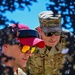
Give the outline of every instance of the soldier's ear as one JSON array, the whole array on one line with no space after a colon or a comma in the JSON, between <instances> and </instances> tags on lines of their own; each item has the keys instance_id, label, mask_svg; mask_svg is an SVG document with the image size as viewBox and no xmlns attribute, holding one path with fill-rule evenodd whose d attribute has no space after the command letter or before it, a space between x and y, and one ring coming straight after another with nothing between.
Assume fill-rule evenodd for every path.
<instances>
[{"instance_id":1,"label":"soldier's ear","mask_svg":"<svg viewBox=\"0 0 75 75\"><path fill-rule=\"evenodd\" d=\"M40 39L41 37L41 33L42 31L40 26L39 26L35 28L37 31L39 35L38 36Z\"/></svg>"},{"instance_id":2,"label":"soldier's ear","mask_svg":"<svg viewBox=\"0 0 75 75\"><path fill-rule=\"evenodd\" d=\"M40 26L39 26L35 28L39 33L41 30Z\"/></svg>"},{"instance_id":3,"label":"soldier's ear","mask_svg":"<svg viewBox=\"0 0 75 75\"><path fill-rule=\"evenodd\" d=\"M41 35L42 29L41 31L40 25L37 29L39 35Z\"/></svg>"}]
</instances>

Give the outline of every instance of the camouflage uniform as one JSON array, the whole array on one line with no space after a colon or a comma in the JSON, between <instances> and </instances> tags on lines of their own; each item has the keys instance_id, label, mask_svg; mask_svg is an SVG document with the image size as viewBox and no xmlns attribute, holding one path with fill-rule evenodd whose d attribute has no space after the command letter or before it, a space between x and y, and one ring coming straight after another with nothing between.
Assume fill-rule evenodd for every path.
<instances>
[{"instance_id":1,"label":"camouflage uniform","mask_svg":"<svg viewBox=\"0 0 75 75\"><path fill-rule=\"evenodd\" d=\"M55 47L53 47L49 49L46 47L45 48L40 50L40 48L37 48L36 52L32 56L29 60L27 64L29 69L29 73L30 71L29 75L71 75L75 75L74 70L75 72L74 63L75 65L74 61L75 51L74 52L75 44L74 46L75 39L74 41L74 36L72 35L68 32L63 32L65 33L60 36L62 36L61 40L61 44L59 41L59 44ZM68 73L70 69L71 73L69 74ZM73 69L73 73L72 71Z\"/></svg>"},{"instance_id":2,"label":"camouflage uniform","mask_svg":"<svg viewBox=\"0 0 75 75\"><path fill-rule=\"evenodd\" d=\"M34 55L33 53L33 55L29 60L27 64L29 69L28 72L30 73L27 75L62 75L62 70L61 72L62 68L63 70L64 64L66 61L66 59L65 59L69 50L69 47L71 46L68 46L69 42L67 41L70 41L66 39L68 38L66 34L68 32L64 32L60 31L62 30L61 25L61 15L59 14L55 14L51 11L45 11L47 12L42 12L39 16L40 26L41 30L45 33L58 32L58 31L63 32L61 33L63 34L59 36L61 36L59 43L54 47L50 47L52 48L45 47L44 49L38 49L38 47L36 51Z\"/></svg>"},{"instance_id":3,"label":"camouflage uniform","mask_svg":"<svg viewBox=\"0 0 75 75\"><path fill-rule=\"evenodd\" d=\"M37 50L35 54L30 58L28 62L30 73L29 75L61 75L60 70L62 66L63 62L64 64L66 53L64 55L62 52L62 43L57 46L60 48L52 47L49 51L47 47L46 47L43 49L42 50L38 49Z\"/></svg>"}]
</instances>

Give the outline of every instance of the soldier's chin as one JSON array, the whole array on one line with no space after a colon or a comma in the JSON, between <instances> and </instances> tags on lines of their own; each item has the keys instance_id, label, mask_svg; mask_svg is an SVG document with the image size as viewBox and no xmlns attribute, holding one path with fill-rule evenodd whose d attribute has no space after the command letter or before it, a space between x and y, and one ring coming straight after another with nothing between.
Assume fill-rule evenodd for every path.
<instances>
[{"instance_id":1,"label":"soldier's chin","mask_svg":"<svg viewBox=\"0 0 75 75\"><path fill-rule=\"evenodd\" d=\"M26 63L25 65L22 65L21 68L26 67Z\"/></svg>"},{"instance_id":2,"label":"soldier's chin","mask_svg":"<svg viewBox=\"0 0 75 75\"><path fill-rule=\"evenodd\" d=\"M53 47L57 45L56 43L51 43L49 46Z\"/></svg>"},{"instance_id":3,"label":"soldier's chin","mask_svg":"<svg viewBox=\"0 0 75 75\"><path fill-rule=\"evenodd\" d=\"M19 66L22 67L20 68L26 67L26 63Z\"/></svg>"}]
</instances>

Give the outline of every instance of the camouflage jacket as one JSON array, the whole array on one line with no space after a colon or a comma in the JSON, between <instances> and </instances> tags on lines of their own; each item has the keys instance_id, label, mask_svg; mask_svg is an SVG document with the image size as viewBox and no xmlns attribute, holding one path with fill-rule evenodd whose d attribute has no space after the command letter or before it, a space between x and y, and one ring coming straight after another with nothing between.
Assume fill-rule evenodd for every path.
<instances>
[{"instance_id":1,"label":"camouflage jacket","mask_svg":"<svg viewBox=\"0 0 75 75\"><path fill-rule=\"evenodd\" d=\"M45 47L45 48L40 50L38 47L37 50L35 54L33 54L33 56L29 59L28 63L29 69L30 74L28 75L61 75L60 71L59 70L61 69L63 62L64 64L65 59L65 55L66 53L63 54L62 49L61 45L62 46L63 45L59 44L59 50L55 50L57 49L54 47L52 47L50 51L47 49L47 47Z\"/></svg>"},{"instance_id":2,"label":"camouflage jacket","mask_svg":"<svg viewBox=\"0 0 75 75\"><path fill-rule=\"evenodd\" d=\"M52 47L51 50L47 50L49 49L46 47L40 50L38 47L36 51L29 60L27 64L27 67L25 68L29 68L28 73L28 75L69 75L67 74L66 73L68 68L69 68L68 64L66 63L68 62L70 66L70 62L71 60L72 62L72 57L73 59L74 61L74 57L73 57L72 56L74 56L74 46L75 46L74 43L74 36L69 33L70 32L66 32L63 34L62 35L61 43L58 44L57 47ZM70 54L71 56L71 57L69 59ZM70 75L73 75L71 74L73 73L69 74ZM74 75L75 75L75 73L73 74ZM66 67L67 65L68 67Z\"/></svg>"}]
</instances>

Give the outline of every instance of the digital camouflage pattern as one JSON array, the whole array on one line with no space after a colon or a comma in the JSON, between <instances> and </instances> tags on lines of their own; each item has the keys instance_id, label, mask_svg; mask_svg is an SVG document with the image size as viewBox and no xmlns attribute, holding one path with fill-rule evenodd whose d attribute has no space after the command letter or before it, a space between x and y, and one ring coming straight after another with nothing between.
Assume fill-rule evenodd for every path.
<instances>
[{"instance_id":1,"label":"digital camouflage pattern","mask_svg":"<svg viewBox=\"0 0 75 75\"><path fill-rule=\"evenodd\" d=\"M59 42L59 44L56 47L53 47L51 49L49 49L46 47L44 49L40 50L39 48L37 48L36 52L35 52L35 54L34 53L32 57L29 60L27 64L28 65L29 71L28 72L30 73L28 75L64 75L64 72L66 72L67 71L68 67L67 68L65 67L65 64L67 62L67 59L66 58L68 58L69 53L71 55L70 57L72 57L72 58L69 58L69 63L70 63L70 61L72 61L72 58L73 58L74 61L74 57L73 56L75 54L73 52L74 51L75 45L74 45L74 41L73 40L74 40L74 36L68 32L65 32L65 34L62 35L61 42ZM65 75L68 75L68 74L65 74ZM70 52L72 50L72 52ZM72 53L74 54L72 55ZM66 64L68 66L68 64ZM71 64L71 65L73 65ZM74 68L74 66L73 67ZM64 68L66 68L64 69ZM73 75L75 75L73 74ZM67 53L68 52L68 53ZM70 53L71 53L71 54ZM27 67L26 67L27 68ZM24 68L25 69L25 68ZM71 75L71 74L70 74Z\"/></svg>"},{"instance_id":2,"label":"digital camouflage pattern","mask_svg":"<svg viewBox=\"0 0 75 75\"><path fill-rule=\"evenodd\" d=\"M74 56L75 54L74 54L75 52L74 52L74 49L75 49L75 43L74 40L75 40L75 38L73 34L67 31L62 31L62 27L61 27L61 14L58 13L56 13L52 11L45 11L40 13L38 17L39 18L39 22L40 22L40 27L43 32L48 33L48 32L57 32L57 31L60 31L61 32L61 35L60 36L61 36L59 43L55 47L50 48L46 47L42 49L41 50L37 48L37 50L36 50L35 54L34 53L32 57L30 57L29 61L28 60L27 67L26 67L26 70L28 68L28 70L27 73L28 75L68 75L68 74L70 75L75 75L75 74L73 74L71 73L71 74L69 74L70 73L70 71L72 72L71 68L74 70L75 67L74 66L75 63L73 61L75 57ZM70 68L70 71L69 70L67 71L67 69L69 69L69 67L72 67ZM66 69L66 66L68 66ZM68 66L68 64L70 65ZM70 57L72 57L70 58ZM65 65L67 65L65 66ZM24 69L25 70L25 68ZM68 72L69 71L69 73ZM73 62L73 63L72 63Z\"/></svg>"},{"instance_id":3,"label":"digital camouflage pattern","mask_svg":"<svg viewBox=\"0 0 75 75\"><path fill-rule=\"evenodd\" d=\"M40 13L38 17L39 19L40 26L43 32L47 32L48 34L48 32L61 31L62 30L61 27L61 14L57 13L55 13L52 11L44 11Z\"/></svg>"},{"instance_id":4,"label":"digital camouflage pattern","mask_svg":"<svg viewBox=\"0 0 75 75\"><path fill-rule=\"evenodd\" d=\"M59 70L64 62L65 58L64 60L65 54L61 54L60 52L55 50L55 48L52 48L50 52L46 47L45 49L44 47L43 52L35 53L35 55L33 55L29 61L28 65L29 63L30 65L29 64L30 74L28 75L61 75L60 71ZM38 50L37 49L37 51L38 51ZM46 51L46 52L45 53L45 51Z\"/></svg>"}]
</instances>

